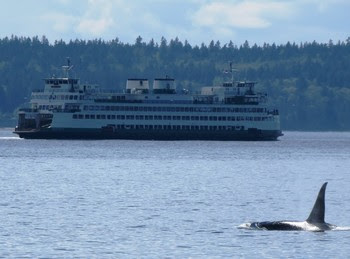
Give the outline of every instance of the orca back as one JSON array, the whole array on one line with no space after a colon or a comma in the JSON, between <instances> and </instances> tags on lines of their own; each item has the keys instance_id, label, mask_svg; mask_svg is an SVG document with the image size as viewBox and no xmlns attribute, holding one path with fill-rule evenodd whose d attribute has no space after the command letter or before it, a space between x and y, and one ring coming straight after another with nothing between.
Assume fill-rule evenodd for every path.
<instances>
[{"instance_id":1,"label":"orca back","mask_svg":"<svg viewBox=\"0 0 350 259\"><path fill-rule=\"evenodd\" d=\"M325 223L325 194L327 183L326 181L322 186L319 192L316 200L312 210L309 216L306 221L306 222L314 224Z\"/></svg>"}]
</instances>

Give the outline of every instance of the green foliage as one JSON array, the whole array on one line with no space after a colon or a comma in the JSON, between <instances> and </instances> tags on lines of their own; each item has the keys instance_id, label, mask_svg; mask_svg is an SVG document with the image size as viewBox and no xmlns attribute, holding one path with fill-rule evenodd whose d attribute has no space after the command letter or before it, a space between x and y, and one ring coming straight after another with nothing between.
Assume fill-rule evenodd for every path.
<instances>
[{"instance_id":1,"label":"green foliage","mask_svg":"<svg viewBox=\"0 0 350 259\"><path fill-rule=\"evenodd\" d=\"M11 113L28 100L33 89L42 89L43 85L42 79L54 75L61 75L61 67L65 62L65 57L70 57L73 64L75 76L80 77L83 82L97 83L106 88L123 90L127 79L131 77L144 77L150 79L167 75L175 78L179 89L186 88L195 92L200 86L216 84L225 79L221 71L228 68L228 64L231 60L238 71L235 75L236 80L253 80L259 82L258 87L259 91L268 92L271 103L280 109L282 129L295 130L350 130L350 38L343 42L323 44L314 42L310 43L265 44L261 46L253 45L246 41L242 46L236 46L232 41L224 45L218 41L211 41L209 45L191 46L187 41L182 42L177 38L169 40L162 38L158 44L153 39L147 43L139 36L133 44L125 44L116 39L109 41L97 40L73 40L66 42L59 40L50 45L45 36L30 38L13 36L0 39L0 113Z\"/></svg>"}]
</instances>

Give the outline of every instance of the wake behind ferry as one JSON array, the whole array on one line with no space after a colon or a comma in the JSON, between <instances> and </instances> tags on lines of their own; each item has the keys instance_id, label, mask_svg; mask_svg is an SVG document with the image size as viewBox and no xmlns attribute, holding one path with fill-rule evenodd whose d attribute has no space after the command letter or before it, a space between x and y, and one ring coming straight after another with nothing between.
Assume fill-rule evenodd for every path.
<instances>
[{"instance_id":1,"label":"wake behind ferry","mask_svg":"<svg viewBox=\"0 0 350 259\"><path fill-rule=\"evenodd\" d=\"M191 94L185 90L177 92L174 79L167 77L154 79L152 85L148 79L140 78L127 79L125 92L116 93L111 90L107 92L95 84L81 84L79 79L69 76L72 67L68 58L68 65L62 66L63 76L58 78L54 77L44 79L45 86L44 90L34 91L31 96L30 107L20 109L18 115L18 124L13 132L22 138L31 139L123 139L146 140L275 140L282 135L278 110L269 106L267 102L267 95L255 92L254 87L257 82L241 81L234 81L232 76L231 80L219 86L204 86L199 93ZM228 73L233 74L232 64Z\"/></svg>"}]
</instances>

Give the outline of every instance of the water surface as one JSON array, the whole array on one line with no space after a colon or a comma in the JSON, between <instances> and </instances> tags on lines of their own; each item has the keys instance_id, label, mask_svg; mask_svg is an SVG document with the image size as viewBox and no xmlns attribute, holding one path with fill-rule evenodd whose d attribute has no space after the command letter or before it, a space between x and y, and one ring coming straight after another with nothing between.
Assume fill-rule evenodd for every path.
<instances>
[{"instance_id":1,"label":"water surface","mask_svg":"<svg viewBox=\"0 0 350 259\"><path fill-rule=\"evenodd\" d=\"M268 142L176 141L140 141L118 140L99 141L25 140L17 138L9 129L0 129L0 257L198 257L304 257L347 257L350 253L350 231L333 231L321 233L303 232L276 232L243 230L236 227L245 222L269 220L305 220L310 211L322 182L329 181L326 196L326 221L341 226L350 226L350 173L350 132L338 133L286 132L280 141Z\"/></svg>"}]
</instances>

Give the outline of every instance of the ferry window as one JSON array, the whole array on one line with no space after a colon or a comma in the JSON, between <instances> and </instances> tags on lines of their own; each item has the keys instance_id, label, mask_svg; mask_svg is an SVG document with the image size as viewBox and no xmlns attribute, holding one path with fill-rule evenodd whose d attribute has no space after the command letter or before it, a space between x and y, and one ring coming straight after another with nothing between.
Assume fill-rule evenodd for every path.
<instances>
[{"instance_id":1,"label":"ferry window","mask_svg":"<svg viewBox=\"0 0 350 259\"><path fill-rule=\"evenodd\" d=\"M101 115L101 119L106 119L106 115Z\"/></svg>"},{"instance_id":2,"label":"ferry window","mask_svg":"<svg viewBox=\"0 0 350 259\"><path fill-rule=\"evenodd\" d=\"M69 100L73 100L73 96L71 94L69 97Z\"/></svg>"},{"instance_id":3,"label":"ferry window","mask_svg":"<svg viewBox=\"0 0 350 259\"><path fill-rule=\"evenodd\" d=\"M78 117L79 119L83 119L83 115L81 114L79 114Z\"/></svg>"},{"instance_id":4,"label":"ferry window","mask_svg":"<svg viewBox=\"0 0 350 259\"><path fill-rule=\"evenodd\" d=\"M85 119L90 119L90 115L88 114L86 114L85 117Z\"/></svg>"},{"instance_id":5,"label":"ferry window","mask_svg":"<svg viewBox=\"0 0 350 259\"><path fill-rule=\"evenodd\" d=\"M100 110L103 111L105 110L105 106L100 106Z\"/></svg>"},{"instance_id":6,"label":"ferry window","mask_svg":"<svg viewBox=\"0 0 350 259\"><path fill-rule=\"evenodd\" d=\"M90 114L90 119L95 119L95 115L93 113L91 116Z\"/></svg>"},{"instance_id":7,"label":"ferry window","mask_svg":"<svg viewBox=\"0 0 350 259\"><path fill-rule=\"evenodd\" d=\"M116 119L116 116L115 115L111 115L111 119L114 119L112 120Z\"/></svg>"},{"instance_id":8,"label":"ferry window","mask_svg":"<svg viewBox=\"0 0 350 259\"><path fill-rule=\"evenodd\" d=\"M100 108L99 106L95 106L94 109L95 110L97 111L101 109Z\"/></svg>"},{"instance_id":9,"label":"ferry window","mask_svg":"<svg viewBox=\"0 0 350 259\"><path fill-rule=\"evenodd\" d=\"M96 115L96 119L100 119L102 117L100 115Z\"/></svg>"},{"instance_id":10,"label":"ferry window","mask_svg":"<svg viewBox=\"0 0 350 259\"><path fill-rule=\"evenodd\" d=\"M107 119L111 119L111 116L109 115L107 115Z\"/></svg>"}]
</instances>

